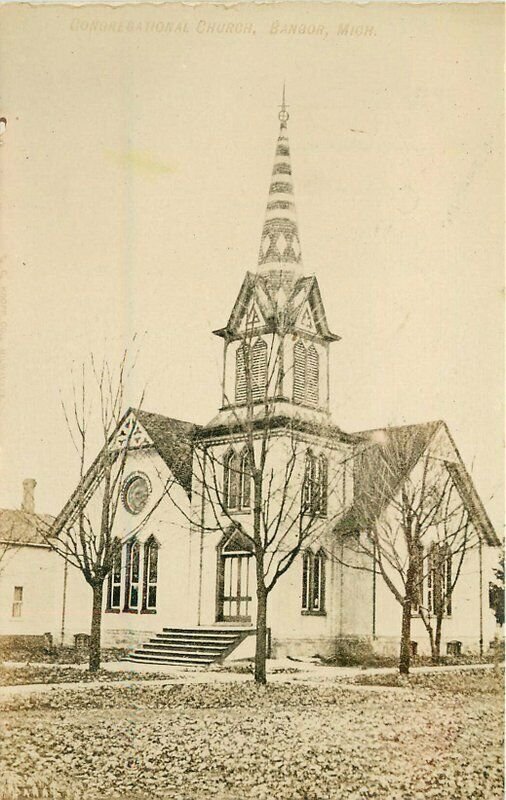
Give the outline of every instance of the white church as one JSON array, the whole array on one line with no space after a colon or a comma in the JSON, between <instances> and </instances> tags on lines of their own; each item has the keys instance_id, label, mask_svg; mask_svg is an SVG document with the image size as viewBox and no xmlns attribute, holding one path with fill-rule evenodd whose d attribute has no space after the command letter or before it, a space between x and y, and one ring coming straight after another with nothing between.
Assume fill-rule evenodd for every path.
<instances>
[{"instance_id":1,"label":"white church","mask_svg":"<svg viewBox=\"0 0 506 800\"><path fill-rule=\"evenodd\" d=\"M204 427L141 410L128 410L114 435L114 448L127 448L114 533L121 545L104 590L102 646L129 648L134 661L174 664L201 664L253 655L257 614L255 524L263 537L266 584L274 578L267 605L268 648L270 656L331 657L349 648L397 654L400 636L402 580L405 552L388 553L393 541L398 541L400 497L407 488L432 483L446 500L435 502L424 536L411 634L413 652L431 652L423 618L435 617L438 598L444 602L441 653L486 651L495 634L495 620L488 601L489 582L500 542L444 421L346 434L330 419L330 347L340 339L329 327L316 276L305 274L296 217L288 134L288 113L283 105L257 266L246 275L226 325L213 333L223 340L223 384L218 414ZM55 643L71 643L76 634L90 632L91 592L79 572L53 553L39 533L33 498L34 483L27 481L22 511L0 510L0 537L9 551L0 575L0 635L11 637L52 633ZM99 458L56 518L57 528L72 527L83 489L92 507L101 479ZM251 456L262 464L262 507L255 508ZM372 530L383 530L385 549L367 535ZM442 573L434 569L435 558L443 559Z\"/></svg>"}]
</instances>

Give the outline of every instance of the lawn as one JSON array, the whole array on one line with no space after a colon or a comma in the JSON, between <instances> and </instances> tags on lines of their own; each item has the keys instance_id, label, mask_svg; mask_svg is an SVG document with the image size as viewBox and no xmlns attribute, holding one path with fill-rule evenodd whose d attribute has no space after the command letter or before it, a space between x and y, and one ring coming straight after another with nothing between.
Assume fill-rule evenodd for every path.
<instances>
[{"instance_id":1,"label":"lawn","mask_svg":"<svg viewBox=\"0 0 506 800\"><path fill-rule=\"evenodd\" d=\"M424 800L431 798L463 800L494 800L502 797L502 675L490 672L431 675L427 681L420 675L407 686L274 684L263 689L249 683L193 685L138 685L120 687L109 684L76 692L56 688L37 696L1 699L3 766L0 776L0 798L49 797L82 800L121 798L125 800L207 800L212 797L222 800L364 800Z\"/></svg>"}]
</instances>

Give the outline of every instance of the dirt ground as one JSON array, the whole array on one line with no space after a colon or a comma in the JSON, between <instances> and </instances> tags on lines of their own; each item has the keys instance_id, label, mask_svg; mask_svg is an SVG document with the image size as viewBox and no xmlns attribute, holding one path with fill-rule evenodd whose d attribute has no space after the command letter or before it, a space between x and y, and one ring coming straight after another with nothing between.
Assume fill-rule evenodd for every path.
<instances>
[{"instance_id":1,"label":"dirt ground","mask_svg":"<svg viewBox=\"0 0 506 800\"><path fill-rule=\"evenodd\" d=\"M139 682L128 685L109 683L81 687L80 691L52 686L44 692L0 697L2 749L0 776L0 798L48 797L63 800L113 800L206 800L211 797L227 800L416 800L451 797L460 800L495 800L503 797L503 716L502 673L493 670L463 671L414 676L408 685L394 686L373 685L386 678L370 676L371 686L330 681L323 683L277 681L264 688L255 686L251 679L218 683Z\"/></svg>"}]
</instances>

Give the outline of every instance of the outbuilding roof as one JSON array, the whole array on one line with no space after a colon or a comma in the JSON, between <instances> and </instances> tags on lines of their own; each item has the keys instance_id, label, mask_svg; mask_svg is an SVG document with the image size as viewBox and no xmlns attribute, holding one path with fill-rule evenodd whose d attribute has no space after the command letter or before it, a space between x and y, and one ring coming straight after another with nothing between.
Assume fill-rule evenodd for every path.
<instances>
[{"instance_id":1,"label":"outbuilding roof","mask_svg":"<svg viewBox=\"0 0 506 800\"><path fill-rule=\"evenodd\" d=\"M18 545L43 545L48 546L41 532L49 529L54 519L51 515L30 513L22 510L10 509L0 509L0 541L3 545L7 544Z\"/></svg>"}]
</instances>

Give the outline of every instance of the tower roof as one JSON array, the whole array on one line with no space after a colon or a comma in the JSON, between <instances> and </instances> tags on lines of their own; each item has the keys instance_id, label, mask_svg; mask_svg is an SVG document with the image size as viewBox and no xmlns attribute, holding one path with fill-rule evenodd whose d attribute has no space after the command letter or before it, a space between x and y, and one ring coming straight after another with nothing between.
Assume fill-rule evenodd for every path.
<instances>
[{"instance_id":1,"label":"tower roof","mask_svg":"<svg viewBox=\"0 0 506 800\"><path fill-rule=\"evenodd\" d=\"M285 90L283 86L283 98L279 115L280 127L276 148L265 219L262 232L259 255L258 270L261 273L272 271L291 271L298 275L302 274L301 249L296 216L287 124L289 117L285 100Z\"/></svg>"}]
</instances>

